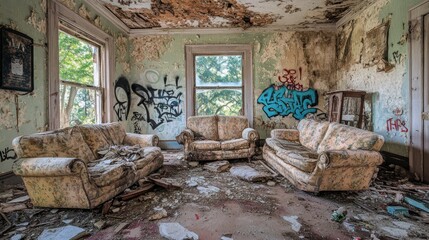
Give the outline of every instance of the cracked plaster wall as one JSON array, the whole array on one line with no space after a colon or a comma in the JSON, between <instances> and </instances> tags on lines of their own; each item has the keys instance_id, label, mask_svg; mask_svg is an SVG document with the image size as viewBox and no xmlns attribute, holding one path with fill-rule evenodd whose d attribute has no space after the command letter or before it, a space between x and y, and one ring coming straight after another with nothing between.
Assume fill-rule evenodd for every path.
<instances>
[{"instance_id":1,"label":"cracked plaster wall","mask_svg":"<svg viewBox=\"0 0 429 240\"><path fill-rule=\"evenodd\" d=\"M270 130L277 127L296 127L298 121L291 116L268 118L262 109L263 105L256 102L262 91L274 83L279 84L278 78L282 73L284 68L297 70L302 67L302 76L297 79L298 83L303 84L303 88L313 88L317 90L319 102L317 107L326 113L326 104L323 93L335 87L335 74L332 70L335 66L335 36L333 32L292 31L279 33L254 33L203 35L170 35L148 36L130 39L131 45L130 49L132 56L130 62L131 69L130 84L137 83L145 87L151 86L157 89L164 89L163 77L168 74L168 83L174 83L175 76L179 76L179 86L183 86L178 91L184 93L180 107L184 113L169 123L164 123L154 129L150 126L148 122L142 119L133 118L133 112L139 112L146 119L145 108L137 105L141 98L132 92L132 104L129 116L129 126L133 132L134 124L138 124L142 132L158 134L161 140L175 140L175 138L186 125L185 116L186 97L185 62L184 45L189 44L249 44L253 46L253 52L254 98L252 99L254 112L254 126L259 132L262 138L269 137ZM149 83L145 75L148 70L155 70L159 75L159 80L155 83ZM152 118L156 118L156 110L149 110Z\"/></svg>"},{"instance_id":2,"label":"cracked plaster wall","mask_svg":"<svg viewBox=\"0 0 429 240\"><path fill-rule=\"evenodd\" d=\"M337 54L339 66L337 73L338 83L337 88L341 90L346 89L355 89L367 91L372 96L368 99L365 110L373 117L371 129L385 137L385 144L382 150L408 157L409 133L409 89L408 66L408 44L407 40L408 22L408 14L406 10L424 1L420 0L405 1L401 0L378 0L371 6L366 8L353 19L337 30ZM365 52L375 51L377 49L364 49L365 37L367 32L380 25L384 21L391 21L388 35L387 58L387 64L382 64L381 68L394 67L387 71L377 71L377 65L369 67L363 64L362 57ZM397 128L389 128L389 123L398 119L405 125ZM347 50L343 51L346 45Z\"/></svg>"},{"instance_id":3,"label":"cracked plaster wall","mask_svg":"<svg viewBox=\"0 0 429 240\"><path fill-rule=\"evenodd\" d=\"M4 1L0 1L0 25L14 29L23 33L34 39L34 91L26 95L19 95L23 93L14 91L0 90L0 174L11 170L14 155L10 151L7 155L7 150L12 148L12 139L20 135L29 134L46 130L48 123L48 86L47 63L46 7L47 0L28 1L26 0L8 0ZM59 0L65 5L107 33L113 36L118 47L116 49L116 77L122 74L126 74L129 60L128 52L128 37L126 37L107 20L94 14L92 10L83 3L83 0Z\"/></svg>"}]
</instances>

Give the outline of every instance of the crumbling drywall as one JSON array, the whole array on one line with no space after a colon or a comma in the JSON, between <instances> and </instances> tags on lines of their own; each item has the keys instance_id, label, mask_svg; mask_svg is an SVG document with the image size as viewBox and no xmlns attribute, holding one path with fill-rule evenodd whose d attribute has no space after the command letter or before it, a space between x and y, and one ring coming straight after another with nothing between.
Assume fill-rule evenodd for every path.
<instances>
[{"instance_id":1,"label":"crumbling drywall","mask_svg":"<svg viewBox=\"0 0 429 240\"><path fill-rule=\"evenodd\" d=\"M408 131L409 97L408 87L407 48L407 28L408 16L405 10L423 1L377 0L344 25L339 28L337 37L338 89L354 89L367 91L371 97L367 103L365 111L367 116L372 116L373 130L383 135L386 142L383 150L402 155L408 156L409 135ZM367 107L372 105L372 109Z\"/></svg>"},{"instance_id":2,"label":"crumbling drywall","mask_svg":"<svg viewBox=\"0 0 429 240\"><path fill-rule=\"evenodd\" d=\"M254 99L252 99L254 111L254 126L260 133L263 139L268 136L271 129L278 127L295 127L301 118L326 112L326 102L322 94L335 86L335 71L331 71L335 65L335 35L331 32L292 31L279 33L254 33L232 34L200 35L147 36L131 40L131 72L129 81L132 91L131 95L132 103L129 119L129 125L137 132L155 133L163 140L174 140L186 124L185 119L185 112L186 93L184 45L189 44L249 44L253 46ZM294 109L290 108L279 112L270 112L269 107L280 103L281 99L277 99L273 102L267 101L269 90L277 91L282 88L288 88L287 93L282 96L293 102L293 94L310 104L291 103ZM166 106L168 102L159 105L161 99L175 102L163 110L158 106ZM170 118L163 118L163 111L168 111Z\"/></svg>"}]
</instances>

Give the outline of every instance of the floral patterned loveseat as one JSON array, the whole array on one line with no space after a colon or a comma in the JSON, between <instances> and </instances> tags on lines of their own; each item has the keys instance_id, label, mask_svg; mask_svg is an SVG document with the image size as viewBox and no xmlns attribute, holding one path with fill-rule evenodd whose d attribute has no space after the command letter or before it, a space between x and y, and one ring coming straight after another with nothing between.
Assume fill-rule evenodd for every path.
<instances>
[{"instance_id":1,"label":"floral patterned loveseat","mask_svg":"<svg viewBox=\"0 0 429 240\"><path fill-rule=\"evenodd\" d=\"M119 123L85 125L72 127L46 132L18 137L13 140L13 146L19 158L14 164L13 169L15 174L21 176L34 206L41 207L66 208L79 208L90 209L112 198L140 179L161 167L164 159L161 150L157 146L159 138L155 135L146 135L126 133L124 127Z\"/></svg>"},{"instance_id":2,"label":"floral patterned loveseat","mask_svg":"<svg viewBox=\"0 0 429 240\"><path fill-rule=\"evenodd\" d=\"M384 138L381 136L372 132L352 127L337 123L321 122L304 119L299 122L297 130L289 129L276 129L271 131L271 138L267 138L263 150L263 158L273 167L300 189L308 192L331 191L360 190L368 188L374 175L378 171L378 167L384 160L379 152L384 142Z\"/></svg>"},{"instance_id":3,"label":"floral patterned loveseat","mask_svg":"<svg viewBox=\"0 0 429 240\"><path fill-rule=\"evenodd\" d=\"M259 135L257 131L249 127L249 124L247 118L243 116L222 116L215 115L211 116L193 116L188 118L187 123L187 128L180 133L176 138L179 143L184 145L184 160L193 161L218 160L229 159L250 158L256 154L256 140L259 139Z\"/></svg>"}]
</instances>

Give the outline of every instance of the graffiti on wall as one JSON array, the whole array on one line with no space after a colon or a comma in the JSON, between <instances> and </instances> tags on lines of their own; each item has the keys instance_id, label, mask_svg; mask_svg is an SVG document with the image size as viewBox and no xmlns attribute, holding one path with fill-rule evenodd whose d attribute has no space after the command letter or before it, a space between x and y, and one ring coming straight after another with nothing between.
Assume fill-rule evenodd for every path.
<instances>
[{"instance_id":1,"label":"graffiti on wall","mask_svg":"<svg viewBox=\"0 0 429 240\"><path fill-rule=\"evenodd\" d=\"M135 83L131 85L132 90L140 99L137 106L143 107L144 113L134 112L133 115L132 120L135 126L141 121L147 121L153 130L165 123L173 121L183 113L181 106L183 94L180 90L183 86L179 86L179 76L176 76L174 84L169 84L167 75L164 76L164 88L162 89L153 88L152 86L144 86ZM135 132L140 130L139 128L135 128Z\"/></svg>"},{"instance_id":2,"label":"graffiti on wall","mask_svg":"<svg viewBox=\"0 0 429 240\"><path fill-rule=\"evenodd\" d=\"M129 113L131 104L131 92L129 83L127 79L123 76L121 76L115 83L114 89L114 93L116 101L116 102L113 107L116 114L118 120L120 121L127 120L128 118Z\"/></svg>"},{"instance_id":3,"label":"graffiti on wall","mask_svg":"<svg viewBox=\"0 0 429 240\"><path fill-rule=\"evenodd\" d=\"M408 128L406 127L406 123L405 121L398 118L391 118L386 121L386 130L389 132L394 131L401 132L405 133L408 132Z\"/></svg>"},{"instance_id":4,"label":"graffiti on wall","mask_svg":"<svg viewBox=\"0 0 429 240\"><path fill-rule=\"evenodd\" d=\"M266 88L257 99L257 103L263 105L263 110L268 117L271 118L277 116L281 116L285 117L291 115L298 120L305 118L307 114L313 114L317 112L317 108L312 108L318 105L318 96L316 90L312 89L303 90L303 85L297 82L297 79L302 79L302 69L301 67L297 70L284 68L281 75L277 77L280 85L273 84Z\"/></svg>"},{"instance_id":5,"label":"graffiti on wall","mask_svg":"<svg viewBox=\"0 0 429 240\"><path fill-rule=\"evenodd\" d=\"M17 157L16 152L12 149L11 149L8 147L7 147L2 151L0 151L0 162L1 162L12 159L16 159Z\"/></svg>"},{"instance_id":6,"label":"graffiti on wall","mask_svg":"<svg viewBox=\"0 0 429 240\"><path fill-rule=\"evenodd\" d=\"M279 86L271 85L270 87L266 88L258 98L257 103L264 105L263 110L269 118L277 116L281 116L285 117L291 114L295 119L300 120L304 118L307 114L312 113L317 113L317 108L310 108L317 105L317 93L315 89L310 89L303 91L291 90L284 86Z\"/></svg>"},{"instance_id":7,"label":"graffiti on wall","mask_svg":"<svg viewBox=\"0 0 429 240\"><path fill-rule=\"evenodd\" d=\"M283 71L282 75L278 76L278 81L282 83L282 85L286 86L287 88L293 90L291 89L302 91L303 89L303 85L296 82L297 78L299 77L300 81L302 77L302 69L303 68L299 67L299 71L298 73L296 69L288 69L284 68ZM298 76L296 75L299 74Z\"/></svg>"}]
</instances>

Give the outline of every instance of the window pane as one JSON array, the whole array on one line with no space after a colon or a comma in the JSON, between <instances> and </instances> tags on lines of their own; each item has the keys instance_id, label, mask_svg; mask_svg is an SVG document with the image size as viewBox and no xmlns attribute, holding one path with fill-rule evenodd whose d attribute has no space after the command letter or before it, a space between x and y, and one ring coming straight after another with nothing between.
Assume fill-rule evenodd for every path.
<instances>
[{"instance_id":1,"label":"window pane","mask_svg":"<svg viewBox=\"0 0 429 240\"><path fill-rule=\"evenodd\" d=\"M221 56L195 56L195 62L196 86L242 86L242 55L223 55Z\"/></svg>"},{"instance_id":2,"label":"window pane","mask_svg":"<svg viewBox=\"0 0 429 240\"><path fill-rule=\"evenodd\" d=\"M59 62L60 80L68 81L90 85L99 86L98 61L98 54L99 52L98 47L92 45L80 39L60 31L59 34Z\"/></svg>"},{"instance_id":3,"label":"window pane","mask_svg":"<svg viewBox=\"0 0 429 240\"><path fill-rule=\"evenodd\" d=\"M206 90L196 89L196 115L214 115L214 114L230 116L242 115L242 90L230 89L226 89Z\"/></svg>"},{"instance_id":4,"label":"window pane","mask_svg":"<svg viewBox=\"0 0 429 240\"><path fill-rule=\"evenodd\" d=\"M60 124L61 128L66 127L83 124L90 124L99 123L99 113L98 115L99 108L99 104L100 95L98 91L89 89L81 88L73 86L68 86L61 84L60 87L61 113Z\"/></svg>"}]
</instances>

